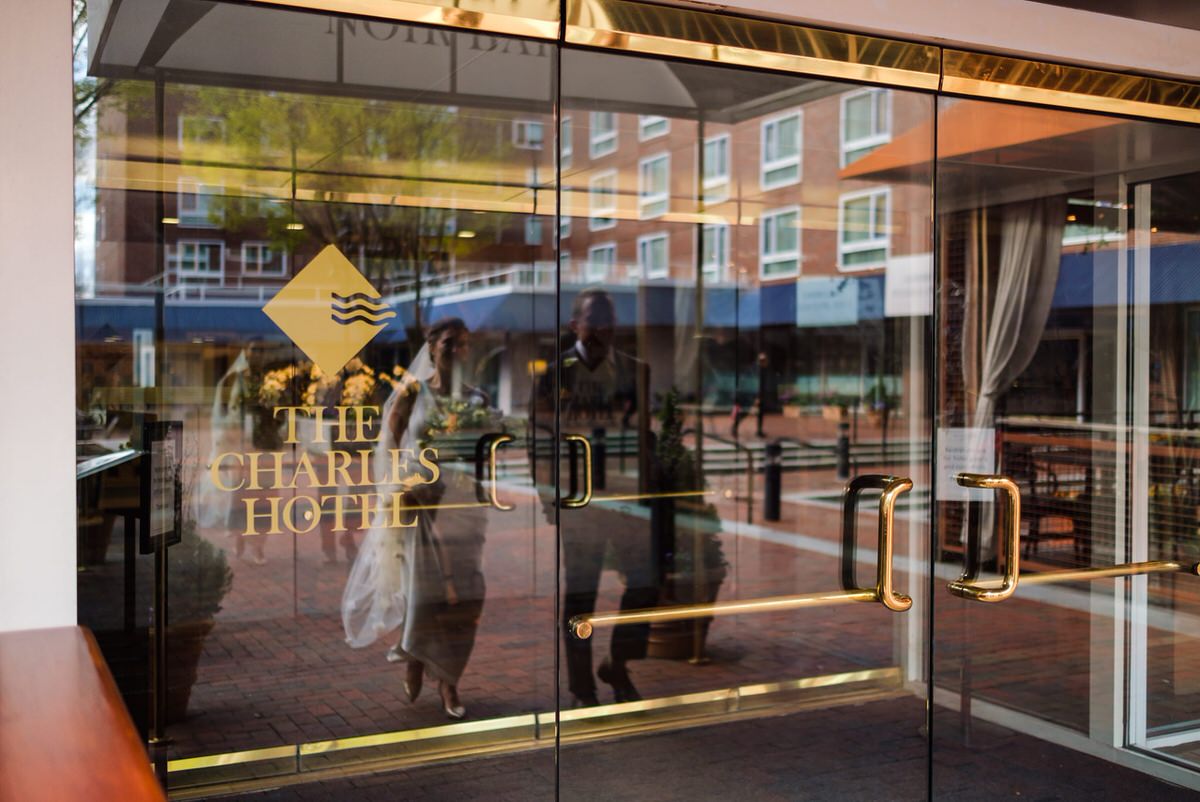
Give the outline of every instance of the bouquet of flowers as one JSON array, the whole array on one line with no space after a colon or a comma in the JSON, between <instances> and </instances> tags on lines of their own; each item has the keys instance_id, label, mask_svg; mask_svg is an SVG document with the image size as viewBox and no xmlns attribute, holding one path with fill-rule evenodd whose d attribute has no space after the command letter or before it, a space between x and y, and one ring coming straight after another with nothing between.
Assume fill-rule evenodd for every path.
<instances>
[{"instance_id":1,"label":"bouquet of flowers","mask_svg":"<svg viewBox=\"0 0 1200 802\"><path fill-rule=\"evenodd\" d=\"M467 398L451 399L440 402L435 410L428 416L425 439L450 436L463 432L470 432L496 428L499 416L497 411L489 408L484 404L483 399L477 396Z\"/></svg>"}]
</instances>

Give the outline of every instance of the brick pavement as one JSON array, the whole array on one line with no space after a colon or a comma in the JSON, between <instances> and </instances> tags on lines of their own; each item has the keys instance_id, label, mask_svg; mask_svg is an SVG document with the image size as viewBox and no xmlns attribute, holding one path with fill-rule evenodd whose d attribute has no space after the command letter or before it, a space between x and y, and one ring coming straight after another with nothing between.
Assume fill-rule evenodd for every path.
<instances>
[{"instance_id":1,"label":"brick pavement","mask_svg":"<svg viewBox=\"0 0 1200 802\"><path fill-rule=\"evenodd\" d=\"M174 758L444 724L431 692L412 706L402 696L398 666L384 662L385 643L358 651L343 643L338 605L348 566L344 553L335 565L326 564L318 536L266 536L265 566L234 559L231 540L215 532L207 536L228 549L235 580L206 644L186 721L171 727ZM515 511L489 513L484 569L489 590L475 650L460 690L475 719L554 709L553 661L559 631L553 616L555 541L536 498L517 497ZM706 666L649 659L633 667L644 696L661 696L892 664L894 616L881 608L861 605L804 612L723 619L712 625ZM722 534L732 572L721 589L721 599L830 589L836 585L837 559L741 535L734 526ZM840 518L836 507L787 503L781 533L800 527L836 543ZM613 570L604 572L598 609L618 607L621 583ZM830 476L797 475L789 490L823 489L835 494L840 484ZM869 511L859 528L865 554L872 552L874 535ZM722 516L738 520L739 508L717 492ZM598 660L607 649L608 631L599 631L593 648Z\"/></svg>"},{"instance_id":2,"label":"brick pavement","mask_svg":"<svg viewBox=\"0 0 1200 802\"><path fill-rule=\"evenodd\" d=\"M318 536L268 536L266 566L234 560L230 540L217 532L206 535L228 550L236 579L205 648L187 720L171 728L174 758L444 724L432 690L412 706L401 695L398 667L383 661L384 645L352 651L343 644L338 607L348 565L342 553L336 565L326 565ZM1091 678L1089 650L1095 642L1087 613L1017 598L998 606L973 605L936 592L938 683L956 689L966 665L974 694L1086 731ZM516 496L517 510L489 515L485 560L488 594L476 649L461 686L473 720L554 709L553 662L560 632L553 617L554 539L536 499ZM891 665L902 639L894 615L878 607L856 606L718 620L712 626L706 666L651 659L634 665L636 682L647 697ZM836 557L753 536L738 525L727 526L721 537L733 570L720 591L724 599L829 589L837 581ZM1196 641L1175 633L1151 630L1151 722L1200 718L1200 664ZM827 470L786 474L783 520L769 528L782 534L799 532L834 545L841 519L835 504L801 498L806 492L835 497L841 486ZM710 480L722 519L741 522L745 506L730 497L744 493L744 476L723 475ZM831 439L834 425L808 419L801 424L768 416L767 434ZM614 571L604 572L599 609L616 609L621 585ZM860 521L860 542L865 555L874 551L874 526L869 503ZM762 487L755 488L755 521L761 527ZM1184 592L1182 610L1196 612L1195 594ZM608 633L599 631L593 651L603 654ZM752 432L752 419L742 423L743 437ZM927 487L928 476L913 477Z\"/></svg>"},{"instance_id":3,"label":"brick pavement","mask_svg":"<svg viewBox=\"0 0 1200 802\"><path fill-rule=\"evenodd\" d=\"M411 706L402 696L399 666L384 662L385 643L357 651L344 645L338 608L348 564L325 565L317 538L271 536L266 547L268 564L260 566L234 560L235 582L205 648L190 707L191 717L171 730L174 758L446 723L430 693ZM485 558L488 593L474 653L460 689L474 719L554 709L553 655L559 632L553 616L554 536L541 518L540 506L527 501L510 513L491 513ZM636 681L645 696L659 696L889 665L892 659L892 615L881 608L864 606L726 619L712 625L706 666L652 659L634 665ZM828 589L836 583L837 560L726 533L726 548L734 569L720 596L728 598ZM599 609L616 609L622 585L613 571L604 572ZM830 528L837 520L836 510L813 509L810 523ZM607 651L607 630L596 634L595 659ZM872 530L864 523L864 544Z\"/></svg>"},{"instance_id":4,"label":"brick pavement","mask_svg":"<svg viewBox=\"0 0 1200 802\"><path fill-rule=\"evenodd\" d=\"M231 559L235 582L205 648L187 720L172 727L172 759L445 724L431 688L415 705L402 698L399 666L384 662L385 643L357 651L344 645L338 609L348 563L325 564L318 536L268 536L266 566ZM976 605L936 592L938 685L956 689L967 661L973 693L1086 731L1090 688L1089 617L1082 612L1015 598L1000 606ZM460 688L473 720L554 709L553 665L559 630L553 616L554 540L536 499L517 496L515 511L489 514L485 560L488 593L475 651ZM877 606L856 605L799 612L720 619L712 624L706 665L650 659L632 666L640 691L651 697L892 665L901 641L897 616ZM838 561L832 556L750 536L740 525L728 525L722 536L732 571L720 593L725 600L835 588ZM840 512L828 502L785 502L783 520L770 528L781 533L802 532L831 545L839 540ZM789 474L786 492L822 491L835 494L841 485L828 473ZM599 609L616 609L622 585L614 571L604 572ZM859 523L862 554L874 551L874 525L869 503ZM717 494L722 518L741 521L742 509ZM1180 699L1158 688L1158 710L1171 712ZM604 654L608 632L598 631L593 653ZM1169 645L1179 638L1160 631L1156 642ZM862 565L859 574L864 582L871 572ZM898 577L900 588L909 587L907 576ZM228 548L226 538L209 534Z\"/></svg>"}]
</instances>

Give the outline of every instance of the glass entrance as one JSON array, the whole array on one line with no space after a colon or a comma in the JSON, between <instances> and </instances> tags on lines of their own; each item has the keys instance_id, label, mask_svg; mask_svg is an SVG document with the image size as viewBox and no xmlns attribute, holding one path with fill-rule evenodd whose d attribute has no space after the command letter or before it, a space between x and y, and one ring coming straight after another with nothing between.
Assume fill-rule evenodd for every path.
<instances>
[{"instance_id":1,"label":"glass entrance","mask_svg":"<svg viewBox=\"0 0 1200 802\"><path fill-rule=\"evenodd\" d=\"M560 781L563 798L615 798L634 780L611 765L656 766L654 783L670 795L717 793L748 772L766 779L756 793L810 794L818 781L825 794L923 798L927 770L922 699L927 591L919 579L928 544L929 431L926 350L932 251L930 211L932 98L925 94L567 49L562 61L562 345L556 377L547 376L544 397L559 399L563 646ZM884 144L920 133L914 166L902 165L886 178L845 178L843 172ZM777 765L778 752L823 736L839 744L816 774L799 763ZM886 775L852 770L884 750L901 755ZM620 745L584 742L596 730L624 734ZM907 295L886 296L884 280L906 283ZM645 734L670 724L704 730ZM849 713L857 721L851 732L836 722ZM771 713L770 728L744 722Z\"/></svg>"},{"instance_id":2,"label":"glass entrance","mask_svg":"<svg viewBox=\"0 0 1200 802\"><path fill-rule=\"evenodd\" d=\"M713 64L684 47L666 58L557 41L557 21L444 8L414 24L245 4L122 2L93 41L93 134L79 139L86 261L79 266L80 620L94 629L171 790L193 796L395 769L399 795L449 798L488 791L517 798L961 798L987 783L1041 795L1160 797L1197 784L1196 590L1195 412L1199 398L1194 128L956 97L912 88L934 49L903 44L894 71L805 74ZM609 25L654 26L632 4L616 3Z\"/></svg>"},{"instance_id":3,"label":"glass entrance","mask_svg":"<svg viewBox=\"0 0 1200 802\"><path fill-rule=\"evenodd\" d=\"M81 620L98 631L149 739L166 741L156 754L172 788L338 769L348 764L553 743L556 537L530 480L534 467L532 399L555 349L555 169L552 98L556 50L543 42L241 5L213 4L190 14L132 2L119 12L159 26L118 28L97 63L107 82L95 116L95 266L79 297L80 387L89 449L152 451L142 433L147 422L174 422L180 481L179 527L171 527L165 574L156 576L146 527L112 560L106 544L115 526L132 535L137 518L114 515L119 482L102 472L84 535L104 542L81 556ZM165 632L146 626L155 591L166 593ZM128 73L121 60L142 49L155 70ZM553 794L553 772L525 784L532 797ZM166 665L146 665L165 636ZM537 765L553 766L553 752L539 749Z\"/></svg>"},{"instance_id":4,"label":"glass entrance","mask_svg":"<svg viewBox=\"0 0 1200 802\"><path fill-rule=\"evenodd\" d=\"M942 99L938 108L939 155L936 194L941 243L937 300L940 330L935 474L934 755L987 748L1033 763L1064 747L1123 764L1131 752L1155 752L1174 761L1138 765L1171 783L1195 784L1191 771L1191 687L1182 671L1190 645L1188 601L1198 590L1188 391L1188 288L1196 284L1192 219L1194 131L1177 126L974 101ZM1015 787L1054 789L1063 794L1169 794L1149 779L1086 771L1069 779L1012 778ZM933 795L955 796L970 780L952 768L939 773L935 759Z\"/></svg>"}]
</instances>

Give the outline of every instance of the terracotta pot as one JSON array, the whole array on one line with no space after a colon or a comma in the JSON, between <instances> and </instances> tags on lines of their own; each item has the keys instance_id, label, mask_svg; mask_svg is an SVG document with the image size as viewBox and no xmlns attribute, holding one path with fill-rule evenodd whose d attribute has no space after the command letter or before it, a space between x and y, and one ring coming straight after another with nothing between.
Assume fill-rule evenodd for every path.
<instances>
[{"instance_id":1,"label":"terracotta pot","mask_svg":"<svg viewBox=\"0 0 1200 802\"><path fill-rule=\"evenodd\" d=\"M825 421L839 422L845 419L847 415L846 410L842 407L835 405L826 405L822 407L822 416Z\"/></svg>"},{"instance_id":2,"label":"terracotta pot","mask_svg":"<svg viewBox=\"0 0 1200 802\"><path fill-rule=\"evenodd\" d=\"M683 660L698 656L703 657L710 625L712 618L699 619L652 624L649 637L648 656L660 659ZM701 603L708 603L716 600L723 579L709 582L704 588ZM693 603L689 600L670 600L663 604L674 604Z\"/></svg>"}]
</instances>

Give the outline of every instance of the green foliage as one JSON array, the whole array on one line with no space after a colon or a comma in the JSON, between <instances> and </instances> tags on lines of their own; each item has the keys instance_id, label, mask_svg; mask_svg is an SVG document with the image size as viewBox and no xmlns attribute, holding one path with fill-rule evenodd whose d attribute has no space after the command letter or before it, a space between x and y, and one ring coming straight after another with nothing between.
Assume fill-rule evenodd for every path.
<instances>
[{"instance_id":1,"label":"green foliage","mask_svg":"<svg viewBox=\"0 0 1200 802\"><path fill-rule=\"evenodd\" d=\"M168 612L172 625L211 620L221 608L222 601L231 588L233 574L224 551L197 533L195 521L184 521L181 542L168 548L169 570L168 577Z\"/></svg>"},{"instance_id":2,"label":"green foliage","mask_svg":"<svg viewBox=\"0 0 1200 802\"><path fill-rule=\"evenodd\" d=\"M183 164L217 158L240 167L225 172L242 186L211 199L210 221L230 231L245 230L266 238L278 252L288 252L301 241L334 243L347 255L362 257L366 277L374 282L427 270L472 244L455 236L452 220L464 227L464 214L429 200L455 192L453 180L491 185L496 176L472 172L495 169L510 157L508 140L497 141L493 121L461 115L446 107L423 104L199 87L182 96L182 114L193 120L211 119L219 123L210 154L200 143L180 156Z\"/></svg>"},{"instance_id":3,"label":"green foliage","mask_svg":"<svg viewBox=\"0 0 1200 802\"><path fill-rule=\"evenodd\" d=\"M720 582L728 571L720 536L720 520L716 508L697 497L673 500L675 543L673 565L669 566L673 581L675 601L685 602L691 599L695 584L697 547L703 563L703 581ZM658 415L660 428L655 448L656 490L665 493L682 493L706 489L706 483L697 456L684 442L683 417L679 408L678 393L673 387L665 396Z\"/></svg>"}]
</instances>

